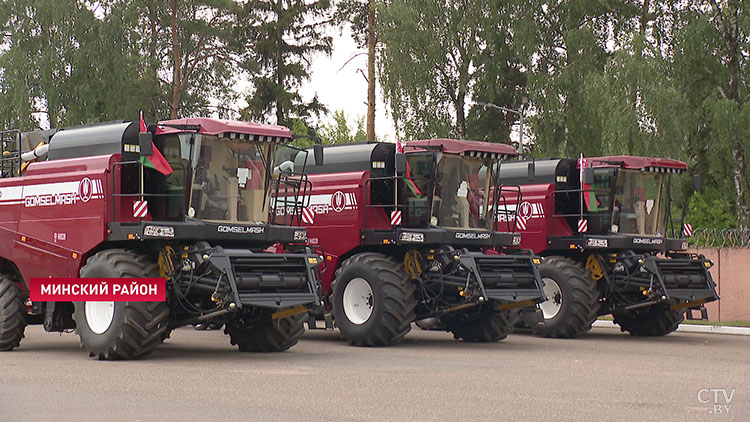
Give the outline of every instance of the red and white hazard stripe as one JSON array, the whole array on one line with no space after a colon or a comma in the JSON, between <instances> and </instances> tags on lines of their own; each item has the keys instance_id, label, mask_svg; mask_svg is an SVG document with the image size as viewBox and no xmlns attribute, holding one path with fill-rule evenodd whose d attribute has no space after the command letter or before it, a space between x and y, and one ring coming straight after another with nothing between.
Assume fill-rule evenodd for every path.
<instances>
[{"instance_id":1,"label":"red and white hazard stripe","mask_svg":"<svg viewBox=\"0 0 750 422\"><path fill-rule=\"evenodd\" d=\"M579 219L578 222L578 232L581 233L586 233L588 230L587 224L587 220L585 219Z\"/></svg>"},{"instance_id":2,"label":"red and white hazard stripe","mask_svg":"<svg viewBox=\"0 0 750 422\"><path fill-rule=\"evenodd\" d=\"M138 200L133 202L133 217L136 218L145 218L148 212L148 206L147 201L138 201Z\"/></svg>"},{"instance_id":3,"label":"red and white hazard stripe","mask_svg":"<svg viewBox=\"0 0 750 422\"><path fill-rule=\"evenodd\" d=\"M684 225L683 223L682 232L683 236L687 237L691 237L693 233L693 229L692 224L686 223Z\"/></svg>"},{"instance_id":4,"label":"red and white hazard stripe","mask_svg":"<svg viewBox=\"0 0 750 422\"><path fill-rule=\"evenodd\" d=\"M518 230L525 231L527 228L526 221L527 220L522 217L518 216L516 220L516 226Z\"/></svg>"},{"instance_id":5,"label":"red and white hazard stripe","mask_svg":"<svg viewBox=\"0 0 750 422\"><path fill-rule=\"evenodd\" d=\"M302 209L302 223L305 224L310 224L310 225L314 224L315 213L313 209L306 207Z\"/></svg>"},{"instance_id":6,"label":"red and white hazard stripe","mask_svg":"<svg viewBox=\"0 0 750 422\"><path fill-rule=\"evenodd\" d=\"M401 211L392 211L390 215L390 221L392 226L394 226L401 225L402 221L402 215Z\"/></svg>"}]
</instances>

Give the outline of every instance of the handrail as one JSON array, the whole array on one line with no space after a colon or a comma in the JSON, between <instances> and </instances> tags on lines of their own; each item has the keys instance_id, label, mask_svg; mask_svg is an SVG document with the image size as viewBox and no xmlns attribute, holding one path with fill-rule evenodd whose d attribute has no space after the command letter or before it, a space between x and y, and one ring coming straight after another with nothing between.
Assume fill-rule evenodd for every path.
<instances>
[{"instance_id":1,"label":"handrail","mask_svg":"<svg viewBox=\"0 0 750 422\"><path fill-rule=\"evenodd\" d=\"M113 222L119 222L116 218L116 205L118 201L113 200L116 198L126 198L131 197L140 198L155 197L153 198L168 197L178 197L183 199L180 206L180 212L178 215L185 216L185 197L184 188L182 193L173 194L159 193L147 193L143 192L143 164L138 160L131 160L129 161L122 161L114 163L112 167L111 177L112 195L113 199L112 204L112 211L111 216ZM115 169L119 166L121 169L126 165L132 165L136 163L139 167L138 176L138 192L130 193L116 193L116 188L117 188L115 179L116 173ZM143 218L137 218L138 223L142 223ZM182 166L184 171L184 165L175 163L169 165L178 165ZM120 172L120 177L122 177L122 169ZM131 217L135 219L137 217Z\"/></svg>"},{"instance_id":2,"label":"handrail","mask_svg":"<svg viewBox=\"0 0 750 422\"><path fill-rule=\"evenodd\" d=\"M277 224L287 226L301 226L303 209L309 206L312 185L305 173L287 172L281 174L278 178L274 178L271 182L272 185L271 206L269 206L269 219L271 224ZM279 215L278 210L281 204L283 213ZM279 216L284 216L282 222L277 221ZM285 187L281 189L282 184Z\"/></svg>"},{"instance_id":3,"label":"handrail","mask_svg":"<svg viewBox=\"0 0 750 422\"><path fill-rule=\"evenodd\" d=\"M381 177L370 177L365 182L365 226L364 224L365 230L369 228L369 209L388 208L392 208L395 212L400 208L404 208L407 206L396 204L396 198L393 198L393 203L377 204L372 204L371 201L372 181L392 181L397 184L399 180L408 179L412 181L425 181L430 182L430 178L412 176L408 177L404 176L383 176ZM424 198L428 200L426 205L417 207L415 208L427 210L428 215L431 208L432 196L432 189L430 189L429 194ZM429 226L429 218L428 223L426 226Z\"/></svg>"},{"instance_id":4,"label":"handrail","mask_svg":"<svg viewBox=\"0 0 750 422\"><path fill-rule=\"evenodd\" d=\"M20 140L21 138L21 134L19 130L14 129L12 130L0 131L0 178L7 178L19 176L22 165Z\"/></svg>"}]
</instances>

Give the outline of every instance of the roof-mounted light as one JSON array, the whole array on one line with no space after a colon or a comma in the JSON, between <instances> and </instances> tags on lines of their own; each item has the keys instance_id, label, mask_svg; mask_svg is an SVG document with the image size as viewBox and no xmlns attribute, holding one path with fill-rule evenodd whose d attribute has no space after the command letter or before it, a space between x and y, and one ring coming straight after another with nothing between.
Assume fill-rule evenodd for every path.
<instances>
[{"instance_id":1,"label":"roof-mounted light","mask_svg":"<svg viewBox=\"0 0 750 422\"><path fill-rule=\"evenodd\" d=\"M645 168L644 167L644 171L650 172L665 173L677 174L685 172L685 169L679 168L669 167L651 166L650 166Z\"/></svg>"},{"instance_id":2,"label":"roof-mounted light","mask_svg":"<svg viewBox=\"0 0 750 422\"><path fill-rule=\"evenodd\" d=\"M243 141L264 142L275 143L286 142L291 140L291 138L269 136L234 132L223 132L218 136Z\"/></svg>"},{"instance_id":3,"label":"roof-mounted light","mask_svg":"<svg viewBox=\"0 0 750 422\"><path fill-rule=\"evenodd\" d=\"M488 158L493 160L500 159L504 160L510 157L506 154L501 154L489 152L479 151L465 151L458 154L461 156L465 156L475 158L483 158L481 159Z\"/></svg>"}]
</instances>

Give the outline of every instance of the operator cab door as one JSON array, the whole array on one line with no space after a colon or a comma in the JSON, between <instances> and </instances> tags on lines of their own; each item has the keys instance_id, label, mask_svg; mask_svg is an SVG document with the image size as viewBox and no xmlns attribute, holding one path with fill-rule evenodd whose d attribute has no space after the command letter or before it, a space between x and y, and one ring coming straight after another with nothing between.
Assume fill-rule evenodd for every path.
<instances>
[{"instance_id":1,"label":"operator cab door","mask_svg":"<svg viewBox=\"0 0 750 422\"><path fill-rule=\"evenodd\" d=\"M422 228L438 224L432 216L432 210L439 209L439 205L434 203L435 199L433 195L434 187L435 161L435 152L415 152L406 154L406 168L401 174L397 174L398 178L398 208L402 213L402 223L403 227Z\"/></svg>"},{"instance_id":2,"label":"operator cab door","mask_svg":"<svg viewBox=\"0 0 750 422\"><path fill-rule=\"evenodd\" d=\"M610 232L612 223L612 207L613 197L616 193L616 187L614 182L617 178L618 168L606 167L608 168L593 168L594 179L592 185L583 185L582 200L585 215L587 213L588 225L588 232L591 234L607 234Z\"/></svg>"}]
</instances>

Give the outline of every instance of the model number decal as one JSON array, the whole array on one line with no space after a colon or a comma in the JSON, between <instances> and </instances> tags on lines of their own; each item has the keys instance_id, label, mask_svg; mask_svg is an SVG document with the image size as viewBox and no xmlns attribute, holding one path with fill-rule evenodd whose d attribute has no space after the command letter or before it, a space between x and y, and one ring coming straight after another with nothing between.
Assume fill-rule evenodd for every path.
<instances>
[{"instance_id":1,"label":"model number decal","mask_svg":"<svg viewBox=\"0 0 750 422\"><path fill-rule=\"evenodd\" d=\"M587 239L586 246L589 247L605 248L608 247L608 240L606 239L591 238Z\"/></svg>"},{"instance_id":2,"label":"model number decal","mask_svg":"<svg viewBox=\"0 0 750 422\"><path fill-rule=\"evenodd\" d=\"M405 232L400 234L400 241L405 242L423 243L424 241L424 234L422 233L415 233Z\"/></svg>"},{"instance_id":3,"label":"model number decal","mask_svg":"<svg viewBox=\"0 0 750 422\"><path fill-rule=\"evenodd\" d=\"M167 226L152 226L148 225L150 226L145 226L144 231L144 236L173 238L175 235L174 228Z\"/></svg>"}]
</instances>

